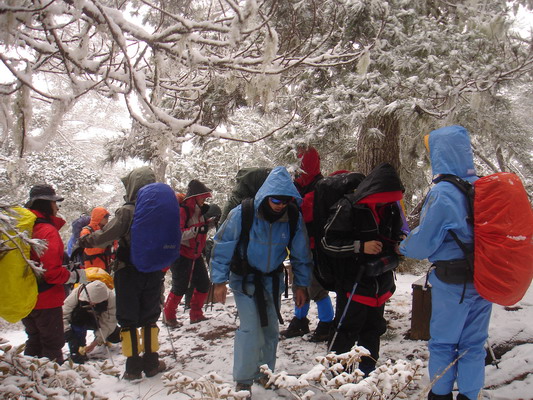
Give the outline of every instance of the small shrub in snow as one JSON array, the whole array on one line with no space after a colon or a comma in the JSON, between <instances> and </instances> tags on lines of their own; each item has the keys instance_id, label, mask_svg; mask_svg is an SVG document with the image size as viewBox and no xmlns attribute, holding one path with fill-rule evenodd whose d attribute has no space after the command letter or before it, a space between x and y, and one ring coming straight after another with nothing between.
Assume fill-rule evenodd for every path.
<instances>
[{"instance_id":1,"label":"small shrub in snow","mask_svg":"<svg viewBox=\"0 0 533 400\"><path fill-rule=\"evenodd\" d=\"M357 399L377 399L384 400L398 398L407 398L406 392L414 382L419 381L423 375L422 369L423 363L419 359L412 363L401 359L395 362L388 361L377 368L365 378L363 373L357 368L362 356L370 356L369 352L362 347L354 346L350 352L337 355L333 353L316 358L317 364L307 372L299 376L290 375L284 371L274 373L265 365L261 366L261 371L265 376L265 388L278 389L284 389L292 394L296 399L309 400L319 393L326 394L334 398ZM224 382L215 372L194 379L179 372L164 374L162 379L169 390L167 394L180 393L196 398L199 394L202 398L217 399L244 399L249 392L243 391L236 392L232 385Z\"/></svg>"},{"instance_id":2,"label":"small shrub in snow","mask_svg":"<svg viewBox=\"0 0 533 400\"><path fill-rule=\"evenodd\" d=\"M96 378L101 374L117 375L119 372L106 361L101 364L94 364L90 366L73 364L70 360L61 365L44 358L27 357L23 355L24 345L13 347L9 345L0 345L0 385L3 391L1 399L17 399L24 398L40 400L55 399L63 399L76 400L89 399L102 400L107 398L90 389L92 379Z\"/></svg>"}]
</instances>

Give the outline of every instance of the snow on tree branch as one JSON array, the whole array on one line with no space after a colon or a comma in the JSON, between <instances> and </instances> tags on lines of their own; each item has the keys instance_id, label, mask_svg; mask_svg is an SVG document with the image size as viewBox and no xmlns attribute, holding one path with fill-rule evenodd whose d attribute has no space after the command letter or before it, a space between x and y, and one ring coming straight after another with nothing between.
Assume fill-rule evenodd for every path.
<instances>
[{"instance_id":1,"label":"snow on tree branch","mask_svg":"<svg viewBox=\"0 0 533 400\"><path fill-rule=\"evenodd\" d=\"M288 72L308 67L330 67L355 62L361 54L359 49L349 49L323 44L334 41L332 34L324 36L312 34L291 45L281 44L272 16L280 6L279 1L265 1L259 4L255 0L239 1L227 0L215 1L186 16L172 1L128 0L120 3L91 0L22 0L15 6L0 4L1 46L0 60L13 76L2 88L3 95L11 95L27 87L35 99L50 102L59 101L71 106L90 91L112 98L125 98L131 116L139 124L158 133L170 132L174 136L182 137L188 134L209 135L217 128L217 122L204 117L210 106L205 97L216 82L233 82L230 86L244 86L253 81L260 86L263 80L266 92L273 92L283 87L283 80L271 80L269 76L288 76ZM48 85L49 77L60 78L66 85ZM48 123L52 128L58 124Z\"/></svg>"}]
</instances>

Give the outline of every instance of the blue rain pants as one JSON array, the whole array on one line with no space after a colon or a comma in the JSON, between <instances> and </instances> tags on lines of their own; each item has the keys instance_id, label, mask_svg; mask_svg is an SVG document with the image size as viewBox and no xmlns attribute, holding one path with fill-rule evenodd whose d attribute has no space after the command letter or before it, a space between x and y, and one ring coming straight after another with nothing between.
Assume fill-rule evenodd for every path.
<instances>
[{"instance_id":1,"label":"blue rain pants","mask_svg":"<svg viewBox=\"0 0 533 400\"><path fill-rule=\"evenodd\" d=\"M447 284L437 278L433 270L428 278L431 284L432 306L432 314L430 324L430 334L429 349L430 353L429 366L430 381L436 380L432 389L433 393L441 396L452 392L456 380L459 392L471 399L477 399L478 394L484 385L485 353L484 345L488 337L488 331L492 307L492 303L482 298L474 287L473 283L467 283L463 303L460 302L464 287L464 284ZM441 377L436 379L449 365L450 367ZM456 363L450 366L456 359Z\"/></svg>"},{"instance_id":2,"label":"blue rain pants","mask_svg":"<svg viewBox=\"0 0 533 400\"><path fill-rule=\"evenodd\" d=\"M230 273L230 284L238 311L240 325L235 335L234 344L234 355L233 378L238 383L253 384L254 380L258 379L261 375L259 367L265 363L273 372L276 364L276 354L279 337L279 324L272 294L272 278L264 277L263 279L268 321L268 326L261 327L260 319L256 303L253 295L255 287L252 282L245 284L246 294L242 290L242 276ZM281 293L283 293L283 280L280 276L279 302L281 303Z\"/></svg>"}]
</instances>

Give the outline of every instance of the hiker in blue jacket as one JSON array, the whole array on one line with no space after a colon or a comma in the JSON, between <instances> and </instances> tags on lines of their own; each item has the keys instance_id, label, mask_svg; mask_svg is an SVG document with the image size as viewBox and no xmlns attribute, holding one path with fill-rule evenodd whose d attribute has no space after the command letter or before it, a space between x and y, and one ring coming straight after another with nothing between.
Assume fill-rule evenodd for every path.
<instances>
[{"instance_id":1,"label":"hiker in blue jacket","mask_svg":"<svg viewBox=\"0 0 533 400\"><path fill-rule=\"evenodd\" d=\"M254 197L253 223L250 230L247 251L247 259L251 267L250 272L244 275L229 270L236 248L242 253L242 246L237 247L241 237L241 223L243 204L233 209L215 236L211 259L212 277L215 300L224 303L227 291L226 285L228 281L233 293L240 320L240 326L236 333L234 344L234 357L233 376L237 384L237 390L250 390L254 381L264 383L258 367L266 363L272 371L275 367L279 330L278 320L280 299L284 288L282 263L287 256L289 247L295 287L294 295L296 306L301 307L306 301L306 288L310 283L312 267L312 259L306 230L301 214L297 212L297 223L293 238L290 244L289 202L293 199L301 203L301 198L293 183L290 175L284 167L275 167ZM267 320L266 327L260 315L266 311ZM262 291L265 296L258 296Z\"/></svg>"},{"instance_id":2,"label":"hiker in blue jacket","mask_svg":"<svg viewBox=\"0 0 533 400\"><path fill-rule=\"evenodd\" d=\"M408 257L419 259L427 259L437 268L432 268L429 274L432 296L432 311L430 325L429 358L429 372L433 387L428 396L429 400L453 400L452 392L455 380L459 389L458 400L477 399L480 391L484 385L485 350L484 345L487 339L492 303L482 298L474 287L465 254L453 238L450 232L454 232L463 243L471 250L473 246L473 227L468 221L468 208L466 196L451 183L443 181L434 186L428 194L421 212L420 225L412 231L400 246L400 252ZM424 140L429 151L433 174L437 182L441 174L452 174L473 183L477 178L475 172L468 130L460 126L449 126L431 132Z\"/></svg>"}]
</instances>

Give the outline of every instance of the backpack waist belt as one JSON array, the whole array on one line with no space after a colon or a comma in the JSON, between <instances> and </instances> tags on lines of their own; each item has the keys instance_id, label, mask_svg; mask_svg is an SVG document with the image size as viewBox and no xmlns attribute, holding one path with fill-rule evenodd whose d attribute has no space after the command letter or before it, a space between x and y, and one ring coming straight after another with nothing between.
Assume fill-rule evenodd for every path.
<instances>
[{"instance_id":1,"label":"backpack waist belt","mask_svg":"<svg viewBox=\"0 0 533 400\"><path fill-rule=\"evenodd\" d=\"M455 260L451 260L435 261L434 263L436 276L442 281L446 283L457 284L464 284L468 282L473 282L473 271L471 270L469 261L465 259L457 259Z\"/></svg>"},{"instance_id":2,"label":"backpack waist belt","mask_svg":"<svg viewBox=\"0 0 533 400\"><path fill-rule=\"evenodd\" d=\"M264 277L272 277L273 299L274 305L279 323L283 324L284 322L280 312L279 295L280 274L283 267L281 264L277 269L269 273L264 273L250 266L249 271L246 275L243 275L242 286L242 290L244 294L248 295L245 287L247 275L252 274L253 276L253 281L255 288L254 294L253 296L256 302L261 323L261 327L268 326L268 320L265 297L264 291L264 287L262 279Z\"/></svg>"}]
</instances>

